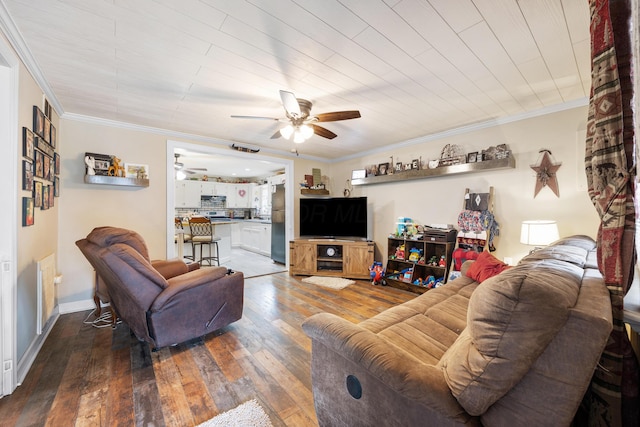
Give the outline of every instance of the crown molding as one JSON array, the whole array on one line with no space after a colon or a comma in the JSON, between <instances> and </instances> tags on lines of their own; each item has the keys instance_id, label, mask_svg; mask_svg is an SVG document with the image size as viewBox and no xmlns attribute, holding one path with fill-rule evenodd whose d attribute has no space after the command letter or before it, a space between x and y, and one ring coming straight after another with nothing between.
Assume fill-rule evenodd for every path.
<instances>
[{"instance_id":1,"label":"crown molding","mask_svg":"<svg viewBox=\"0 0 640 427\"><path fill-rule=\"evenodd\" d=\"M31 52L23 37L8 11L4 2L0 1L0 28L7 38L20 59L43 92L49 102L59 116L64 115L64 110L42 72L35 58Z\"/></svg>"},{"instance_id":2,"label":"crown molding","mask_svg":"<svg viewBox=\"0 0 640 427\"><path fill-rule=\"evenodd\" d=\"M575 100L558 104L529 112L526 112L502 118L497 118L485 121L471 124L423 136L371 150L366 152L343 157L334 160L333 162L340 162L355 159L366 155L382 153L397 149L433 141L445 138L459 135L484 129L516 122L528 119L547 115L580 107L588 106L589 99L586 96Z\"/></svg>"},{"instance_id":3,"label":"crown molding","mask_svg":"<svg viewBox=\"0 0 640 427\"><path fill-rule=\"evenodd\" d=\"M108 119L101 118L73 113L64 113L61 117L61 119L80 122L109 127L122 129L156 134L164 136L170 139L178 139L201 142L217 146L229 148L233 144L246 146L246 143L239 141L222 139L183 132L154 127L140 125ZM318 157L267 148L263 147L259 147L262 153L266 153L287 158L298 158L325 163L333 163L330 160Z\"/></svg>"}]
</instances>

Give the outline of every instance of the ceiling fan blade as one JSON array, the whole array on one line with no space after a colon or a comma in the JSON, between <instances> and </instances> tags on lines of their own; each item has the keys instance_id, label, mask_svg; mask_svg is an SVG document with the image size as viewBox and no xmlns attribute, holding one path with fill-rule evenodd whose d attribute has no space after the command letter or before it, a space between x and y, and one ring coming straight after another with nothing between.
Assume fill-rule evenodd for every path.
<instances>
[{"instance_id":1,"label":"ceiling fan blade","mask_svg":"<svg viewBox=\"0 0 640 427\"><path fill-rule=\"evenodd\" d=\"M195 172L188 169L184 169L184 170L181 171L188 174L195 174Z\"/></svg>"},{"instance_id":2,"label":"ceiling fan blade","mask_svg":"<svg viewBox=\"0 0 640 427\"><path fill-rule=\"evenodd\" d=\"M252 116L234 115L229 116L232 118L249 119L255 119L268 120L279 121L282 119L269 117L257 116Z\"/></svg>"},{"instance_id":3,"label":"ceiling fan blade","mask_svg":"<svg viewBox=\"0 0 640 427\"><path fill-rule=\"evenodd\" d=\"M276 139L281 137L282 136L279 129L278 131L277 131L272 135L270 139Z\"/></svg>"},{"instance_id":4,"label":"ceiling fan blade","mask_svg":"<svg viewBox=\"0 0 640 427\"><path fill-rule=\"evenodd\" d=\"M315 134L322 137L326 138L331 139L335 138L338 135L325 128L313 124L309 125L312 127Z\"/></svg>"},{"instance_id":5,"label":"ceiling fan blade","mask_svg":"<svg viewBox=\"0 0 640 427\"><path fill-rule=\"evenodd\" d=\"M360 118L361 116L360 112L356 110L349 111L344 111L324 113L314 115L318 122L326 122L346 120L351 119Z\"/></svg>"},{"instance_id":6,"label":"ceiling fan blade","mask_svg":"<svg viewBox=\"0 0 640 427\"><path fill-rule=\"evenodd\" d=\"M299 103L294 94L291 92L280 90L280 94L283 106L288 116L299 117L301 116L301 112Z\"/></svg>"},{"instance_id":7,"label":"ceiling fan blade","mask_svg":"<svg viewBox=\"0 0 640 427\"><path fill-rule=\"evenodd\" d=\"M197 168L193 167L195 168L188 168L189 170L196 171L206 171L209 169L205 168Z\"/></svg>"}]
</instances>

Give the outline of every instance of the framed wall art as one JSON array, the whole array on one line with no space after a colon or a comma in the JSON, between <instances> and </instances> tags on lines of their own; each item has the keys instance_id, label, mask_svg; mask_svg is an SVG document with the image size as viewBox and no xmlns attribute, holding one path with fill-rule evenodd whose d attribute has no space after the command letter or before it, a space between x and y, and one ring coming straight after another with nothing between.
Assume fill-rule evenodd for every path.
<instances>
[{"instance_id":1,"label":"framed wall art","mask_svg":"<svg viewBox=\"0 0 640 427\"><path fill-rule=\"evenodd\" d=\"M34 199L31 197L22 197L22 226L32 226L34 223Z\"/></svg>"},{"instance_id":2,"label":"framed wall art","mask_svg":"<svg viewBox=\"0 0 640 427\"><path fill-rule=\"evenodd\" d=\"M49 185L48 188L48 196L49 208L54 207L54 204L55 190L53 185Z\"/></svg>"},{"instance_id":3,"label":"framed wall art","mask_svg":"<svg viewBox=\"0 0 640 427\"><path fill-rule=\"evenodd\" d=\"M43 139L44 137L45 142L50 143L50 136L51 124L50 120L46 117L45 116L44 123L44 128L43 133L44 131Z\"/></svg>"},{"instance_id":4,"label":"framed wall art","mask_svg":"<svg viewBox=\"0 0 640 427\"><path fill-rule=\"evenodd\" d=\"M61 161L60 155L58 153L54 153L54 174L56 175L60 175Z\"/></svg>"},{"instance_id":5,"label":"framed wall art","mask_svg":"<svg viewBox=\"0 0 640 427\"><path fill-rule=\"evenodd\" d=\"M50 130L50 144L55 150L57 142L57 137L56 128L51 123Z\"/></svg>"},{"instance_id":6,"label":"framed wall art","mask_svg":"<svg viewBox=\"0 0 640 427\"><path fill-rule=\"evenodd\" d=\"M54 187L54 197L59 197L60 195L60 179L57 175L54 179L53 185Z\"/></svg>"},{"instance_id":7,"label":"framed wall art","mask_svg":"<svg viewBox=\"0 0 640 427\"><path fill-rule=\"evenodd\" d=\"M49 190L48 185L43 185L42 188L42 199L41 210L45 210L49 209Z\"/></svg>"},{"instance_id":8,"label":"framed wall art","mask_svg":"<svg viewBox=\"0 0 640 427\"><path fill-rule=\"evenodd\" d=\"M43 161L44 163L44 154L41 152L36 150L34 154L35 158L35 171L34 173L36 177L43 178L44 176Z\"/></svg>"},{"instance_id":9,"label":"framed wall art","mask_svg":"<svg viewBox=\"0 0 640 427\"><path fill-rule=\"evenodd\" d=\"M23 156L29 159L33 159L34 155L34 135L32 131L26 127L23 127Z\"/></svg>"},{"instance_id":10,"label":"framed wall art","mask_svg":"<svg viewBox=\"0 0 640 427\"><path fill-rule=\"evenodd\" d=\"M43 185L41 181L34 181L34 187L33 191L34 205L36 207L41 207L42 205L42 193Z\"/></svg>"},{"instance_id":11,"label":"framed wall art","mask_svg":"<svg viewBox=\"0 0 640 427\"><path fill-rule=\"evenodd\" d=\"M52 178L51 170L52 158L47 155L43 155L43 174L42 178L43 178L48 181L52 181L51 176Z\"/></svg>"},{"instance_id":12,"label":"framed wall art","mask_svg":"<svg viewBox=\"0 0 640 427\"><path fill-rule=\"evenodd\" d=\"M33 191L33 163L29 161L23 160L23 180L22 189L26 191Z\"/></svg>"},{"instance_id":13,"label":"framed wall art","mask_svg":"<svg viewBox=\"0 0 640 427\"><path fill-rule=\"evenodd\" d=\"M39 107L33 105L33 132L39 136L44 137L44 115L42 111Z\"/></svg>"}]
</instances>

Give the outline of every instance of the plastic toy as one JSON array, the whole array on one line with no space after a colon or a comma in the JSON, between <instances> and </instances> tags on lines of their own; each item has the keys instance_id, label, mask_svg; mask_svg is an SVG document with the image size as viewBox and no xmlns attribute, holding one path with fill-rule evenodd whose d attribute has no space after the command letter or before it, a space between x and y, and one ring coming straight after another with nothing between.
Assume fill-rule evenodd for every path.
<instances>
[{"instance_id":1,"label":"plastic toy","mask_svg":"<svg viewBox=\"0 0 640 427\"><path fill-rule=\"evenodd\" d=\"M433 266L437 266L438 261L436 256L433 256L429 259L428 264L428 265Z\"/></svg>"},{"instance_id":2,"label":"plastic toy","mask_svg":"<svg viewBox=\"0 0 640 427\"><path fill-rule=\"evenodd\" d=\"M418 248L411 248L410 250L409 261L416 262L420 259L421 254L422 250Z\"/></svg>"},{"instance_id":3,"label":"plastic toy","mask_svg":"<svg viewBox=\"0 0 640 427\"><path fill-rule=\"evenodd\" d=\"M381 284L383 279L385 270L384 269L381 262L374 262L370 268L369 269L372 282L373 285L376 285Z\"/></svg>"},{"instance_id":4,"label":"plastic toy","mask_svg":"<svg viewBox=\"0 0 640 427\"><path fill-rule=\"evenodd\" d=\"M397 247L395 255L395 258L398 259L404 260L405 254L405 245L403 244Z\"/></svg>"},{"instance_id":5,"label":"plastic toy","mask_svg":"<svg viewBox=\"0 0 640 427\"><path fill-rule=\"evenodd\" d=\"M439 266L442 267L446 267L446 260L444 255L442 255L438 263Z\"/></svg>"}]
</instances>

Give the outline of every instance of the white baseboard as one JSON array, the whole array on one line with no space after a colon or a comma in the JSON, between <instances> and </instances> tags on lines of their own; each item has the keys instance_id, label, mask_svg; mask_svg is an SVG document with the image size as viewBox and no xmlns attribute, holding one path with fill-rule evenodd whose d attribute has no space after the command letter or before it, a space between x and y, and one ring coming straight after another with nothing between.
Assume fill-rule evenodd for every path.
<instances>
[{"instance_id":1,"label":"white baseboard","mask_svg":"<svg viewBox=\"0 0 640 427\"><path fill-rule=\"evenodd\" d=\"M68 303L59 304L59 314L65 314L72 313L94 309L95 305L93 299L88 299L90 300L85 300Z\"/></svg>"}]
</instances>

